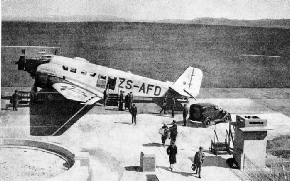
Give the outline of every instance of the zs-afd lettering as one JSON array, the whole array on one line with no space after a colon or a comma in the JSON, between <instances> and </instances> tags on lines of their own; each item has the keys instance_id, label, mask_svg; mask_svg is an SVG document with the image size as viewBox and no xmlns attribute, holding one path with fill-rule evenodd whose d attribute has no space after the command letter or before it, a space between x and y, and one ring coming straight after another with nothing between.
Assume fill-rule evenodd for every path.
<instances>
[{"instance_id":1,"label":"zs-afd lettering","mask_svg":"<svg viewBox=\"0 0 290 181\"><path fill-rule=\"evenodd\" d=\"M127 80L127 82L125 78L119 78L120 82L118 86L120 88L132 89L134 87L139 88L138 92L141 92L145 94L148 94L154 90L154 94L155 96L159 96L161 92L161 88L160 86L156 86L151 84L147 84L147 87L145 83L144 84L143 82L141 86L135 85L133 85L133 81L131 80Z\"/></svg>"}]
</instances>

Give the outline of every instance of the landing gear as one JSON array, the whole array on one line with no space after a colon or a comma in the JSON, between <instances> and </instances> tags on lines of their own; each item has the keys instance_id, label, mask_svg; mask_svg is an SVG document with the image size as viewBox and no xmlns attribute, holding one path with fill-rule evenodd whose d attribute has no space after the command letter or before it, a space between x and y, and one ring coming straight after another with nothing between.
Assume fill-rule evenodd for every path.
<instances>
[{"instance_id":1,"label":"landing gear","mask_svg":"<svg viewBox=\"0 0 290 181\"><path fill-rule=\"evenodd\" d=\"M210 117L209 119L208 117L204 120L203 124L204 122L204 127L207 127L205 128L209 127L209 126L211 123Z\"/></svg>"}]
</instances>

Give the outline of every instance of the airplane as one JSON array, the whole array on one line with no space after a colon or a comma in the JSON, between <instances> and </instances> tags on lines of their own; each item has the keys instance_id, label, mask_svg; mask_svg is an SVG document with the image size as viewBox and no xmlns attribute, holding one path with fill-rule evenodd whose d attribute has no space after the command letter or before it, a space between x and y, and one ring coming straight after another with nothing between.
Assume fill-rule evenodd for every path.
<instances>
[{"instance_id":1,"label":"airplane","mask_svg":"<svg viewBox=\"0 0 290 181\"><path fill-rule=\"evenodd\" d=\"M194 98L199 94L203 73L199 68L188 67L178 79L174 82L165 82L137 75L132 73L90 63L88 60L79 57L71 58L66 57L53 54L48 54L44 51L41 56L32 58L25 56L25 50L21 50L24 55L20 56L19 61L15 62L18 64L18 70L27 71L35 80L33 90L37 92L37 87L44 88L53 88L67 99L81 102L83 104L91 105L96 103L103 98L104 91L111 91L109 92L119 94L121 91L126 94L127 93L132 92L134 96L139 97L161 98L167 96L177 98Z\"/></svg>"}]
</instances>

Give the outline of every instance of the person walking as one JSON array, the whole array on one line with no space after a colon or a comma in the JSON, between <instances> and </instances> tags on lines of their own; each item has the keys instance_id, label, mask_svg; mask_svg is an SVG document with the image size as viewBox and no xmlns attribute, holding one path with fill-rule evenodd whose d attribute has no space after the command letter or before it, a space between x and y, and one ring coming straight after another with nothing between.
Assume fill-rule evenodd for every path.
<instances>
[{"instance_id":1,"label":"person walking","mask_svg":"<svg viewBox=\"0 0 290 181\"><path fill-rule=\"evenodd\" d=\"M167 100L167 96L165 94L165 96L162 103L162 108L160 112L160 114L161 114L163 110L165 115L166 113Z\"/></svg>"},{"instance_id":2,"label":"person walking","mask_svg":"<svg viewBox=\"0 0 290 181\"><path fill-rule=\"evenodd\" d=\"M15 91L11 98L12 100L12 102L13 110L17 111L18 103L19 99L18 90L15 90Z\"/></svg>"},{"instance_id":3,"label":"person walking","mask_svg":"<svg viewBox=\"0 0 290 181\"><path fill-rule=\"evenodd\" d=\"M204 160L204 156L205 158L203 151L202 153L203 148L201 147L199 147L199 151L197 152L196 153L194 157L194 163L196 166L196 174L200 175L197 177L201 178L201 167Z\"/></svg>"},{"instance_id":4,"label":"person walking","mask_svg":"<svg viewBox=\"0 0 290 181\"><path fill-rule=\"evenodd\" d=\"M183 119L184 125L182 126L186 126L187 122L188 109L186 104L184 104L183 111Z\"/></svg>"},{"instance_id":5,"label":"person walking","mask_svg":"<svg viewBox=\"0 0 290 181\"><path fill-rule=\"evenodd\" d=\"M176 142L176 138L178 133L177 129L177 125L175 120L174 119L172 123L173 125L169 128L170 134L171 143L172 142Z\"/></svg>"},{"instance_id":6,"label":"person walking","mask_svg":"<svg viewBox=\"0 0 290 181\"><path fill-rule=\"evenodd\" d=\"M173 168L173 164L177 163L176 162L177 146L176 146L174 141L173 140L170 144L170 145L167 149L167 154L169 155L169 159L170 167L169 167L172 172Z\"/></svg>"},{"instance_id":7,"label":"person walking","mask_svg":"<svg viewBox=\"0 0 290 181\"><path fill-rule=\"evenodd\" d=\"M120 92L119 103L119 109L117 110L122 111L123 111L123 101L124 103L123 91Z\"/></svg>"},{"instance_id":8,"label":"person walking","mask_svg":"<svg viewBox=\"0 0 290 181\"><path fill-rule=\"evenodd\" d=\"M137 112L137 106L136 108L135 104L133 104L131 109L132 119L132 124L136 125L136 118L138 110Z\"/></svg>"},{"instance_id":9,"label":"person walking","mask_svg":"<svg viewBox=\"0 0 290 181\"><path fill-rule=\"evenodd\" d=\"M161 138L163 146L164 147L165 146L165 142L168 136L168 132L169 130L166 124L165 123L162 127L163 131L163 134L160 135L162 135Z\"/></svg>"}]
</instances>

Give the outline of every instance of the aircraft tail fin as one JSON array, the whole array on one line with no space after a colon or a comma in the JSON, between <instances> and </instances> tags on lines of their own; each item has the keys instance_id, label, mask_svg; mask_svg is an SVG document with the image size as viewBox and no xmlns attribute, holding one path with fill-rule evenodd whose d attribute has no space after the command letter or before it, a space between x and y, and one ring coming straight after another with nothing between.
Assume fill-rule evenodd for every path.
<instances>
[{"instance_id":1,"label":"aircraft tail fin","mask_svg":"<svg viewBox=\"0 0 290 181\"><path fill-rule=\"evenodd\" d=\"M203 74L201 70L197 68L189 67L184 71L184 72L177 80L173 85L176 87L182 88L186 93L193 97L196 97L199 93L201 85Z\"/></svg>"}]
</instances>

